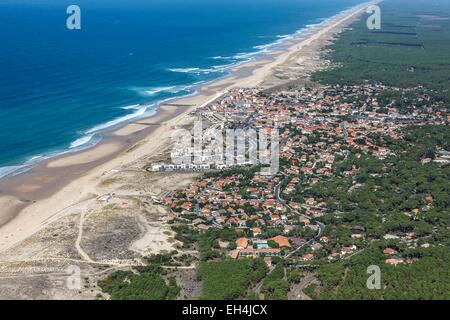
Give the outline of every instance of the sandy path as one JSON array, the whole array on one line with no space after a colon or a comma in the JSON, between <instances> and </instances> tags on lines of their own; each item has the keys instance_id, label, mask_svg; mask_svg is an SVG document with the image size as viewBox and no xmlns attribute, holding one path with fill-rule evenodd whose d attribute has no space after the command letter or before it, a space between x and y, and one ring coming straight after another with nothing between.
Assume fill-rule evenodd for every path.
<instances>
[{"instance_id":1,"label":"sandy path","mask_svg":"<svg viewBox=\"0 0 450 320\"><path fill-rule=\"evenodd\" d=\"M85 218L88 213L86 210L82 210L81 214L80 215L78 230L78 235L75 243L75 247L82 258L87 262L92 263L94 262L89 256L83 249L81 246L81 244L83 233L83 227L85 219Z\"/></svg>"}]
</instances>

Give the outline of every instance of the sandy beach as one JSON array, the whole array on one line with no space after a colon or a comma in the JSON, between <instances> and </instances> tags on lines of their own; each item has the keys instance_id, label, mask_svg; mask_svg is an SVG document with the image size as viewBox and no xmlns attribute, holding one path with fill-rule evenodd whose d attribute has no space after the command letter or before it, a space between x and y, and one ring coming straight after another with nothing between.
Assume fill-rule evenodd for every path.
<instances>
[{"instance_id":1,"label":"sandy beach","mask_svg":"<svg viewBox=\"0 0 450 320\"><path fill-rule=\"evenodd\" d=\"M134 210L143 210L146 194L156 195L163 191L182 187L188 184L195 178L195 174L179 174L176 180L152 175L145 171L145 167L167 153L171 136L177 128L190 125L195 118L189 114L196 108L209 103L219 97L227 90L237 87L270 87L285 83L299 78L299 74L306 76L312 71L326 66L326 62L320 60L320 50L366 10L368 2L344 12L286 41L281 50L262 55L258 60L234 67L229 76L200 87L197 95L182 98L160 106L156 116L133 122L107 133L101 143L87 150L59 156L39 163L28 172L0 180L0 274L14 272L11 263L35 260L48 250L52 259L60 256L93 265L108 260L110 266L114 266L112 257L94 257L92 253L84 252L80 243L84 236L79 232L83 227L86 216L101 209L122 210L125 216ZM162 225L165 213L162 208L154 207L157 217L152 222L149 216L142 215L138 220L147 219L147 223L142 223L138 241L131 241L131 250L142 254L175 247L176 242L168 229ZM63 233L54 231L54 226L59 224L74 234L65 238L72 246L70 253L46 248L43 236L36 236L49 228L53 235ZM139 177L148 179L140 183L141 189L131 187ZM122 264L133 264L136 258L124 256ZM102 201L102 196L116 194L109 200ZM99 213L97 226L103 221Z\"/></svg>"}]
</instances>

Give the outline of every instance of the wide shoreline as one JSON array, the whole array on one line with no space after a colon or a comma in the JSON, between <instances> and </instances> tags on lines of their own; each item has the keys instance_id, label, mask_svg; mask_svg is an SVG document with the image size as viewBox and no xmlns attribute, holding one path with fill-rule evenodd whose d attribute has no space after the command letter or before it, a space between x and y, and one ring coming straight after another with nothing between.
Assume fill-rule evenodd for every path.
<instances>
[{"instance_id":1,"label":"wide shoreline","mask_svg":"<svg viewBox=\"0 0 450 320\"><path fill-rule=\"evenodd\" d=\"M188 114L197 107L208 103L217 98L225 91L237 87L255 87L259 85L271 75L274 68L283 64L295 53L316 41L329 37L340 31L362 13L371 1L346 10L326 20L318 27L309 29L285 42L283 50L263 55L258 60L245 63L232 68L230 75L202 86L197 95L180 98L170 101L170 105L162 105L157 115L135 121L107 134L102 142L91 148L68 154L64 154L41 162L25 173L16 176L0 179L0 204L3 209L0 215L0 252L8 249L26 239L56 219L59 213L87 197L95 188L96 183L111 172L129 165L141 157L158 152L168 144L171 135L177 127L188 124Z\"/></svg>"}]
</instances>

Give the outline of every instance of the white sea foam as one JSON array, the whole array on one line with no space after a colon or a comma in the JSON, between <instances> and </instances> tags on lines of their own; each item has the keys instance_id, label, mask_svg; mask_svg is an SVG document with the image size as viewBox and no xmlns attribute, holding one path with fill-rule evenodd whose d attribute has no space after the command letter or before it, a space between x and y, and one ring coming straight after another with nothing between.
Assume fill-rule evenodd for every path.
<instances>
[{"instance_id":1,"label":"white sea foam","mask_svg":"<svg viewBox=\"0 0 450 320\"><path fill-rule=\"evenodd\" d=\"M157 87L149 89L150 90L145 90L145 93L149 95L155 95L162 92L168 92L173 93L174 89L178 88L174 86L169 86L167 87Z\"/></svg>"},{"instance_id":2,"label":"white sea foam","mask_svg":"<svg viewBox=\"0 0 450 320\"><path fill-rule=\"evenodd\" d=\"M237 65L239 63L237 62L232 62L234 63L229 63L229 64L213 66L212 69L216 71L223 72L230 68L231 68Z\"/></svg>"},{"instance_id":3,"label":"white sea foam","mask_svg":"<svg viewBox=\"0 0 450 320\"><path fill-rule=\"evenodd\" d=\"M221 56L221 55L212 57L213 60L234 60L235 62L225 65L214 66L210 68L199 68L195 67L183 68L170 68L169 71L181 73L189 73L198 75L219 72L223 73L232 67L251 61L255 60L256 57L263 54L267 54L273 52L277 47L281 46L285 42L292 39L308 30L319 27L334 17L316 19L317 23L309 24L291 34L276 35L277 40L270 43L259 45L253 47L256 51L238 53L232 56ZM259 38L263 38L263 36L259 36Z\"/></svg>"},{"instance_id":4,"label":"white sea foam","mask_svg":"<svg viewBox=\"0 0 450 320\"><path fill-rule=\"evenodd\" d=\"M192 73L199 72L202 70L199 68L169 68L168 71L180 73Z\"/></svg>"},{"instance_id":5,"label":"white sea foam","mask_svg":"<svg viewBox=\"0 0 450 320\"><path fill-rule=\"evenodd\" d=\"M179 73L188 73L198 75L214 73L219 73L223 72L228 68L232 65L231 64L229 65L221 65L213 66L209 68L172 68L166 69L169 71Z\"/></svg>"},{"instance_id":6,"label":"white sea foam","mask_svg":"<svg viewBox=\"0 0 450 320\"><path fill-rule=\"evenodd\" d=\"M286 41L291 39L296 35L298 31L293 34L289 35L277 35L276 38L279 39L270 43L265 44L256 46L253 48L258 50L260 51L254 53L254 54L258 54L270 52L270 49L272 49L283 44Z\"/></svg>"},{"instance_id":7,"label":"white sea foam","mask_svg":"<svg viewBox=\"0 0 450 320\"><path fill-rule=\"evenodd\" d=\"M27 160L22 164L13 166L8 166L0 167L0 179L8 176L12 176L20 174L25 172L32 168L33 165L41 161L49 158L51 156L38 155L34 156ZM61 154L59 153L55 153L54 155Z\"/></svg>"},{"instance_id":8,"label":"white sea foam","mask_svg":"<svg viewBox=\"0 0 450 320\"><path fill-rule=\"evenodd\" d=\"M37 155L39 156L34 156L30 158L27 162L28 163L34 163L45 159L46 157L42 155Z\"/></svg>"},{"instance_id":9,"label":"white sea foam","mask_svg":"<svg viewBox=\"0 0 450 320\"><path fill-rule=\"evenodd\" d=\"M136 105L125 106L121 108L125 110L135 109L139 107L140 105L138 104L134 104Z\"/></svg>"},{"instance_id":10,"label":"white sea foam","mask_svg":"<svg viewBox=\"0 0 450 320\"><path fill-rule=\"evenodd\" d=\"M143 89L143 93L146 95L150 96L154 96L160 93L176 94L182 92L189 92L193 85L190 85L186 86L173 86L163 87L147 88Z\"/></svg>"},{"instance_id":11,"label":"white sea foam","mask_svg":"<svg viewBox=\"0 0 450 320\"><path fill-rule=\"evenodd\" d=\"M259 50L263 50L274 46L276 44L274 43L270 43L268 44L267 44L255 46L252 48Z\"/></svg>"},{"instance_id":12,"label":"white sea foam","mask_svg":"<svg viewBox=\"0 0 450 320\"><path fill-rule=\"evenodd\" d=\"M6 177L7 176L14 175L23 172L27 169L28 166L22 165L20 166L10 166L0 167L0 178Z\"/></svg>"},{"instance_id":13,"label":"white sea foam","mask_svg":"<svg viewBox=\"0 0 450 320\"><path fill-rule=\"evenodd\" d=\"M55 151L44 154L31 157L21 165L0 167L0 178L17 175L26 172L36 164L44 160L81 150L96 144L101 140L101 136L96 134L98 132L117 125L121 123L133 120L142 117L153 116L156 112L152 105L132 105L121 108L128 110L134 110L136 111L129 114L99 125L85 132L83 136L77 139L71 143L68 149Z\"/></svg>"},{"instance_id":14,"label":"white sea foam","mask_svg":"<svg viewBox=\"0 0 450 320\"><path fill-rule=\"evenodd\" d=\"M229 60L233 59L233 57L227 56L214 56L216 57L212 57L212 59L217 60Z\"/></svg>"},{"instance_id":15,"label":"white sea foam","mask_svg":"<svg viewBox=\"0 0 450 320\"><path fill-rule=\"evenodd\" d=\"M153 115L156 111L155 110L151 108L155 105L153 104L149 105L141 105L138 107L134 108L135 112L126 115L107 122L96 126L86 132L86 134L90 134L98 132L117 125L121 123L133 120L140 117L149 116Z\"/></svg>"},{"instance_id":16,"label":"white sea foam","mask_svg":"<svg viewBox=\"0 0 450 320\"><path fill-rule=\"evenodd\" d=\"M215 56L210 59L217 60L234 60L235 62L227 65L215 66L211 68L207 69L193 68L183 68L169 69L170 71L179 72L188 72L197 74L215 72L219 71L222 72L230 68L243 63L255 60L256 56L263 54L272 52L275 47L282 45L286 41L292 39L305 31L308 28L303 28L298 30L292 34L278 35L276 36L277 40L266 44L258 45L253 47L256 51L238 53L232 56Z\"/></svg>"},{"instance_id":17,"label":"white sea foam","mask_svg":"<svg viewBox=\"0 0 450 320\"><path fill-rule=\"evenodd\" d=\"M69 149L79 148L80 147L84 145L89 143L93 138L94 135L87 135L78 139L71 143Z\"/></svg>"},{"instance_id":18,"label":"white sea foam","mask_svg":"<svg viewBox=\"0 0 450 320\"><path fill-rule=\"evenodd\" d=\"M244 52L236 54L236 55L232 57L237 60L244 60L249 61L255 56L261 53L260 52L260 51L257 52Z\"/></svg>"}]
</instances>

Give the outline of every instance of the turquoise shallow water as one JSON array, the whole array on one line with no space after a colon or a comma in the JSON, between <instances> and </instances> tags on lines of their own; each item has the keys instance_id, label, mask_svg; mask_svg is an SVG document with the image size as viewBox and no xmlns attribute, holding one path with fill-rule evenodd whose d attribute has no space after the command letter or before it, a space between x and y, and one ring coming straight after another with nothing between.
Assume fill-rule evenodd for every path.
<instances>
[{"instance_id":1,"label":"turquoise shallow water","mask_svg":"<svg viewBox=\"0 0 450 320\"><path fill-rule=\"evenodd\" d=\"M258 52L264 52L273 48L270 44L281 41L300 29L319 22L363 1L357 0L157 0L81 0L77 1L55 0L0 0L0 178L42 158L88 146L99 141L105 128L154 113L154 106L158 101L192 93L194 84L209 81L225 75L231 65L255 58ZM66 27L66 8L75 2L81 9L81 30L69 31Z\"/></svg>"}]
</instances>

